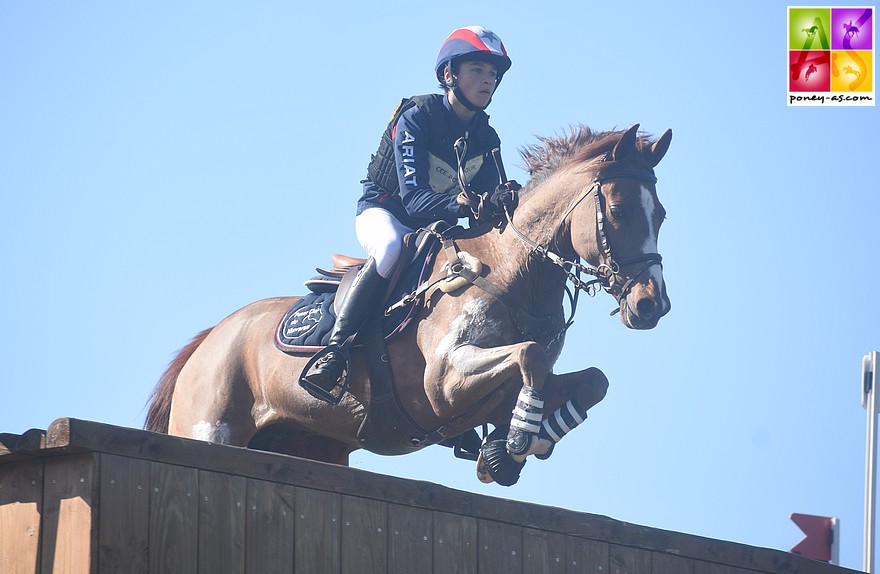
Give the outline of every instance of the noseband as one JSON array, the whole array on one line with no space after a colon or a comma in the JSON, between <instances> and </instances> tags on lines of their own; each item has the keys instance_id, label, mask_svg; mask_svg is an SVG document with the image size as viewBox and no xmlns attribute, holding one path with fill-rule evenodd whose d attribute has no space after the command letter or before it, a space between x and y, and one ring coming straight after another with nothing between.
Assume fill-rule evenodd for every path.
<instances>
[{"instance_id":1,"label":"noseband","mask_svg":"<svg viewBox=\"0 0 880 574\"><path fill-rule=\"evenodd\" d=\"M611 313L619 311L620 302L629 292L636 280L653 265L662 265L662 256L658 253L647 253L620 260L615 259L611 246L604 228L604 197L602 193L602 184L611 180L627 178L656 183L657 179L652 169L648 167L637 169L631 166L621 166L618 162L608 161L609 153L602 160L602 165L595 175L591 185L571 207L564 214L553 233L553 238L577 206L587 197L592 194L595 200L598 237L603 251L603 260L597 268L577 260L568 260L527 237L517 229L513 223L512 214L505 212L508 224L514 233L534 252L561 268L577 290L582 290L593 297L600 287L613 296L618 303L618 308ZM637 263L643 263L642 267L621 285L621 269ZM582 272L595 278L585 282L579 277Z\"/></svg>"}]
</instances>

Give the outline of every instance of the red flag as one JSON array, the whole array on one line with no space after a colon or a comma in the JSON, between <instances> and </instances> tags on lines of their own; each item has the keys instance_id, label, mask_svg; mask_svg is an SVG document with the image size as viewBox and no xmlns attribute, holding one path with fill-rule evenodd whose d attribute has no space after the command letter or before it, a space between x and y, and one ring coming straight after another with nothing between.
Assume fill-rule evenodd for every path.
<instances>
[{"instance_id":1,"label":"red flag","mask_svg":"<svg viewBox=\"0 0 880 574\"><path fill-rule=\"evenodd\" d=\"M791 548L790 552L819 561L830 562L832 558L833 532L833 518L802 514L792 513L790 517L800 529L804 532L805 536L798 544Z\"/></svg>"}]
</instances>

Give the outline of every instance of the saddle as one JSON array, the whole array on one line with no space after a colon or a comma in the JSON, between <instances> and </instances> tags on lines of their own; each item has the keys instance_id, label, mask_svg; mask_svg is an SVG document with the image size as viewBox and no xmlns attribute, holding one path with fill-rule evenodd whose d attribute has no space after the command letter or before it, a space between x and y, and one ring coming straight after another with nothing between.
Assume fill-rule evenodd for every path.
<instances>
[{"instance_id":1,"label":"saddle","mask_svg":"<svg viewBox=\"0 0 880 574\"><path fill-rule=\"evenodd\" d=\"M396 391L387 348L387 341L403 331L415 314L418 298L411 295L429 279L435 257L441 251L439 237L452 237L464 230L460 227L438 222L404 237L403 252L389 282L389 287L383 302L384 313L377 313L358 333L354 346L363 350L370 381L370 398L369 407L357 434L361 447L377 454L394 455L409 453L436 442L444 442L448 446L459 445L460 441L451 442L452 435L445 427L428 433L410 418L402 407ZM295 303L277 326L275 337L276 347L291 355L315 354L327 345L338 306L344 298L348 287L366 260L334 253L330 269L316 268L318 275L304 282L310 293Z\"/></svg>"},{"instance_id":2,"label":"saddle","mask_svg":"<svg viewBox=\"0 0 880 574\"><path fill-rule=\"evenodd\" d=\"M331 257L332 266L328 269L316 268L318 274L303 282L310 292L295 302L282 319L276 329L275 344L278 349L292 355L313 354L327 345L338 310L352 281L367 260L334 253ZM451 227L444 222L437 222L422 230L408 234L404 238L403 251L393 272L383 302L384 314L377 313L385 339L390 339L400 333L409 324L415 301L400 303L422 283L426 281L439 248L438 234L457 234L463 229L458 226ZM355 341L355 347L362 345L362 336Z\"/></svg>"}]
</instances>

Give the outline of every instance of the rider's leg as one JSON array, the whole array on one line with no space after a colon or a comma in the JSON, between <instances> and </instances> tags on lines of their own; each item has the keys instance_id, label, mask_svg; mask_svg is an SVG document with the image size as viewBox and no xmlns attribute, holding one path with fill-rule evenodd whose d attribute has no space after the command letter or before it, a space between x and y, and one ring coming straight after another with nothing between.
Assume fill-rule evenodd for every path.
<instances>
[{"instance_id":1,"label":"rider's leg","mask_svg":"<svg viewBox=\"0 0 880 574\"><path fill-rule=\"evenodd\" d=\"M411 230L404 226L384 209L369 208L356 217L356 230L359 240L370 257L351 285L337 314L337 318L328 344L339 347L339 351L330 351L319 360L304 378L309 382L329 392L333 391L343 374L347 361L347 346L369 316L377 310L387 289L388 279L393 271L402 250L402 237Z\"/></svg>"},{"instance_id":2,"label":"rider's leg","mask_svg":"<svg viewBox=\"0 0 880 574\"><path fill-rule=\"evenodd\" d=\"M376 312L387 287L387 280L377 272L375 259L370 258L354 279L337 314L336 320L328 344L339 348L329 352L316 362L312 369L303 377L310 383L331 393L342 377L347 363L348 348L355 335L369 317Z\"/></svg>"},{"instance_id":3,"label":"rider's leg","mask_svg":"<svg viewBox=\"0 0 880 574\"><path fill-rule=\"evenodd\" d=\"M355 228L358 239L365 252L376 260L378 274L388 279L393 272L402 251L402 241L404 236L412 230L396 219L390 212L380 208L369 208L357 216L355 222Z\"/></svg>"}]
</instances>

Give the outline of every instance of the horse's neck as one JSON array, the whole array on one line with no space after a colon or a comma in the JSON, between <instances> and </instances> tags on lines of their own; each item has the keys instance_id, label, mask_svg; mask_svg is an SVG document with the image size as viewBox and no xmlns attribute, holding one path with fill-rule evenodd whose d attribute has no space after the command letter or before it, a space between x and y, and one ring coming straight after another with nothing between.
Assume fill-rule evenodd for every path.
<instances>
[{"instance_id":1,"label":"horse's neck","mask_svg":"<svg viewBox=\"0 0 880 574\"><path fill-rule=\"evenodd\" d=\"M537 253L507 225L502 232L494 231L482 236L480 250L486 253L491 270L490 280L504 289L517 304L530 313L537 316L554 314L561 307L565 286L565 275L562 269ZM567 227L562 221L568 206L567 202L551 201L555 187L532 190L515 212L514 225L527 238L545 248L549 248L562 255L569 256L573 251ZM548 181L541 186L552 186L554 182Z\"/></svg>"},{"instance_id":2,"label":"horse's neck","mask_svg":"<svg viewBox=\"0 0 880 574\"><path fill-rule=\"evenodd\" d=\"M511 231L508 227L502 232L495 230L474 239L461 242L460 247L480 259L489 268L488 280L505 293L507 302L534 316L544 316L553 314L561 307L565 284L561 270L545 259L530 253L530 248Z\"/></svg>"}]
</instances>

